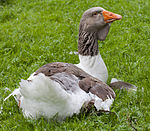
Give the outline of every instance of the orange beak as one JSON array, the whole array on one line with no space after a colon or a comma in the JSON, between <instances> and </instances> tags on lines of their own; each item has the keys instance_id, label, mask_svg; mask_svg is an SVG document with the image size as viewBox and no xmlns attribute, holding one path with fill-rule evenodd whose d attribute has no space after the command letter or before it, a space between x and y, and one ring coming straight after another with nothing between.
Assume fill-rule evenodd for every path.
<instances>
[{"instance_id":1,"label":"orange beak","mask_svg":"<svg viewBox=\"0 0 150 131\"><path fill-rule=\"evenodd\" d=\"M120 20L122 17L122 16L108 11L103 11L102 13L104 17L104 21L107 23L108 23L112 22L116 20Z\"/></svg>"}]
</instances>

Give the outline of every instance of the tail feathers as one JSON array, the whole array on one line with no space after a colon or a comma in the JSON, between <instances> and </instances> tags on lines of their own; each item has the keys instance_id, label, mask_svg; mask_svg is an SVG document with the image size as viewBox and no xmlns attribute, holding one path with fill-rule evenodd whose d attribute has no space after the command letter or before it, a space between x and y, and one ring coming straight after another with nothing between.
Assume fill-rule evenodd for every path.
<instances>
[{"instance_id":1,"label":"tail feathers","mask_svg":"<svg viewBox=\"0 0 150 131\"><path fill-rule=\"evenodd\" d=\"M35 78L30 81L31 80L24 80L22 79L20 83L20 92L23 97L30 99L36 99L45 100L43 101L50 99L52 100L52 98L57 98L61 100L63 99L67 100L66 99L69 97L67 92L63 89L62 88L59 83L56 82L50 79L43 74L39 74L33 77Z\"/></svg>"},{"instance_id":2,"label":"tail feathers","mask_svg":"<svg viewBox=\"0 0 150 131\"><path fill-rule=\"evenodd\" d=\"M9 97L13 96L18 104L19 104L19 100L21 96L20 92L20 88L18 88L16 89L4 99L5 102L8 98L9 100Z\"/></svg>"},{"instance_id":3,"label":"tail feathers","mask_svg":"<svg viewBox=\"0 0 150 131\"><path fill-rule=\"evenodd\" d=\"M41 116L44 116L49 118L54 116L57 112L61 116L67 115L72 113L72 105L70 104L69 103L71 99L70 94L67 93L60 85L60 84L50 79L43 74L39 74L35 76L34 77L32 80L21 80L20 85L20 90L21 96L22 96L20 100L21 102L20 106L22 109L23 113L25 117L30 117L37 118Z\"/></svg>"},{"instance_id":4,"label":"tail feathers","mask_svg":"<svg viewBox=\"0 0 150 131\"><path fill-rule=\"evenodd\" d=\"M22 96L26 97L30 97L30 95L32 91L33 90L29 90L32 89L31 85L32 87L32 83L29 81L21 79L21 82L19 83L20 85L20 91Z\"/></svg>"}]
</instances>

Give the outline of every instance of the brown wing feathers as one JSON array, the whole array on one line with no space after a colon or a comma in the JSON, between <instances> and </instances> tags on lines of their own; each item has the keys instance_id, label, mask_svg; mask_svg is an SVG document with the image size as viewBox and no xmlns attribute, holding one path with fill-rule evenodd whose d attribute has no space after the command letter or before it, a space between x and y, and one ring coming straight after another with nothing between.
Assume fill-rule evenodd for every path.
<instances>
[{"instance_id":1,"label":"brown wing feathers","mask_svg":"<svg viewBox=\"0 0 150 131\"><path fill-rule=\"evenodd\" d=\"M36 71L35 74L36 75L40 73L42 73L54 80L61 84L64 89L72 88L69 90L74 90L74 86L71 86L74 84L75 86L75 83L78 83L80 88L86 92L88 93L91 92L91 93L96 95L103 100L105 100L109 97L115 98L115 94L114 92L108 85L101 81L91 76L79 68L72 64L60 62L55 62L57 63L50 63L43 66ZM78 81L73 77L73 75L77 77L75 78L78 78ZM65 84L68 79L69 81L71 82L66 84L68 85ZM68 87L64 87L64 83L66 86ZM71 78L73 80L71 81L70 80ZM79 81L79 83L77 82Z\"/></svg>"},{"instance_id":2,"label":"brown wing feathers","mask_svg":"<svg viewBox=\"0 0 150 131\"><path fill-rule=\"evenodd\" d=\"M115 93L113 91L108 85L101 81L96 81L91 78L84 78L84 79L79 81L79 85L81 89L82 89L86 92L88 93L91 92L91 93L96 95L102 99L103 100L105 100L112 97L113 98L115 98Z\"/></svg>"},{"instance_id":3,"label":"brown wing feathers","mask_svg":"<svg viewBox=\"0 0 150 131\"><path fill-rule=\"evenodd\" d=\"M72 74L81 79L86 77L89 76L88 74L79 68L72 64L60 62L56 62L54 63L50 63L43 66L36 71L35 74L36 75L40 73L42 73L46 75L47 76L51 76L57 73L60 73L65 72L69 74Z\"/></svg>"}]
</instances>

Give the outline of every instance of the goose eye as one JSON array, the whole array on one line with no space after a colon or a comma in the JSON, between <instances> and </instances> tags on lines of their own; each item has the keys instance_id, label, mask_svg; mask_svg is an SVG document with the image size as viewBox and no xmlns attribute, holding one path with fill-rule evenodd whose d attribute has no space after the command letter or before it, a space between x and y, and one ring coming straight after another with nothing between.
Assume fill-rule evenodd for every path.
<instances>
[{"instance_id":1,"label":"goose eye","mask_svg":"<svg viewBox=\"0 0 150 131\"><path fill-rule=\"evenodd\" d=\"M98 12L96 12L92 15L98 15Z\"/></svg>"}]
</instances>

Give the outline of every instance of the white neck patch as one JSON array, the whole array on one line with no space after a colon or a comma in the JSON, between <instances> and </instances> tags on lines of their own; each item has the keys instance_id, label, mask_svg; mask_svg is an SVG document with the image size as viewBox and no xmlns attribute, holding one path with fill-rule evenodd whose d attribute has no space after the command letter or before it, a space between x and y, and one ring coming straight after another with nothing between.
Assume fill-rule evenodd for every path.
<instances>
[{"instance_id":1,"label":"white neck patch","mask_svg":"<svg viewBox=\"0 0 150 131\"><path fill-rule=\"evenodd\" d=\"M79 54L79 57L80 63L76 65L76 66L80 68L86 72L94 77L95 77L100 80L106 83L108 78L108 73L107 68L100 54L98 52L98 55L94 56L83 56Z\"/></svg>"}]
</instances>

